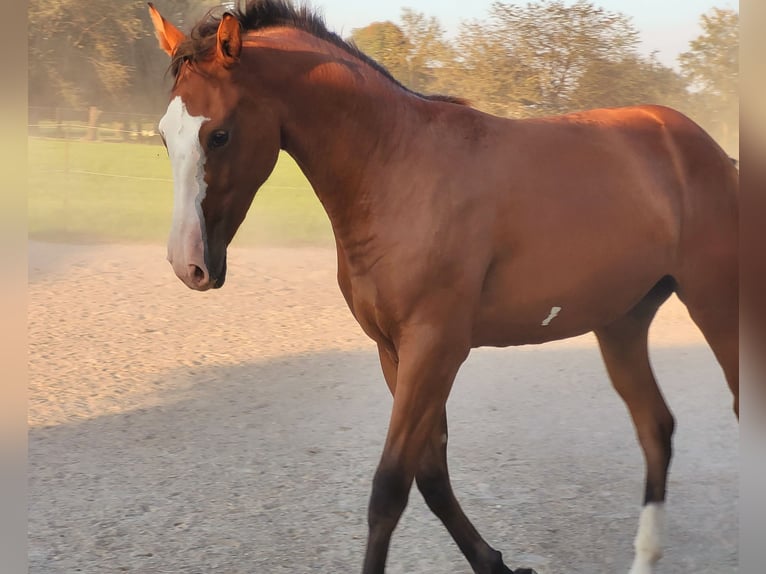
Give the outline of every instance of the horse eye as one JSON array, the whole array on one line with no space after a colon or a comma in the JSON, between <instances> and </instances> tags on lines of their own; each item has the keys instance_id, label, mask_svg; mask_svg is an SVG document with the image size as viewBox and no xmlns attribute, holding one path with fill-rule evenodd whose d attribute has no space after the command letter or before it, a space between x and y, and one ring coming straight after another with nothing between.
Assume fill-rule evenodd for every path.
<instances>
[{"instance_id":1,"label":"horse eye","mask_svg":"<svg viewBox=\"0 0 766 574\"><path fill-rule=\"evenodd\" d=\"M212 133L209 138L209 146L212 148L221 147L227 143L229 137L229 133L224 130L217 130Z\"/></svg>"}]
</instances>

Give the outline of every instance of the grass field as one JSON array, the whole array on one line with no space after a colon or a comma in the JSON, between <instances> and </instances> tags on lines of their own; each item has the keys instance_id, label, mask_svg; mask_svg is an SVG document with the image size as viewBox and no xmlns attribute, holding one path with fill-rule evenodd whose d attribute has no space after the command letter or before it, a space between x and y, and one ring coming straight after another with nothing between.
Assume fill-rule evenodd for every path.
<instances>
[{"instance_id":1,"label":"grass field","mask_svg":"<svg viewBox=\"0 0 766 574\"><path fill-rule=\"evenodd\" d=\"M29 137L28 142L29 174L28 214L30 239L64 242L165 242L170 225L172 204L172 184L169 160L163 147L158 145L53 140ZM289 156L282 154L274 172L258 193L247 217L234 241L235 245L273 244L286 245L332 245L332 234L328 219L307 181Z\"/></svg>"}]
</instances>

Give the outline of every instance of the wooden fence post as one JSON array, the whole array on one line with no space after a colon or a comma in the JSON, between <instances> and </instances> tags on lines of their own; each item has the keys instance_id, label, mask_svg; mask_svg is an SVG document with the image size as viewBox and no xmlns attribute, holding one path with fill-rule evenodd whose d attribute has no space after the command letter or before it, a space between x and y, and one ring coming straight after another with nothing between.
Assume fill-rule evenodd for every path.
<instances>
[{"instance_id":1,"label":"wooden fence post","mask_svg":"<svg viewBox=\"0 0 766 574\"><path fill-rule=\"evenodd\" d=\"M57 107L55 109L55 118L56 128L55 135L60 138L64 137L64 133L62 116L62 112L61 108Z\"/></svg>"},{"instance_id":2,"label":"wooden fence post","mask_svg":"<svg viewBox=\"0 0 766 574\"><path fill-rule=\"evenodd\" d=\"M99 115L100 117L101 111L95 106L90 106L89 109L88 125L88 129L87 134L85 139L88 141L96 141L98 138L98 129L97 122Z\"/></svg>"}]
</instances>

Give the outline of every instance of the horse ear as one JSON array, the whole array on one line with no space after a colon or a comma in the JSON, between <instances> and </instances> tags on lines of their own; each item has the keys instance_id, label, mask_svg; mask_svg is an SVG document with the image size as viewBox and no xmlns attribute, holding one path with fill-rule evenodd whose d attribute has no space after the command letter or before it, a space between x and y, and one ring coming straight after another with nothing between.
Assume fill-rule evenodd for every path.
<instances>
[{"instance_id":1,"label":"horse ear","mask_svg":"<svg viewBox=\"0 0 766 574\"><path fill-rule=\"evenodd\" d=\"M217 32L217 40L216 57L224 66L228 66L232 65L238 61L242 47L241 28L238 19L229 13L225 13L222 17Z\"/></svg>"},{"instance_id":2,"label":"horse ear","mask_svg":"<svg viewBox=\"0 0 766 574\"><path fill-rule=\"evenodd\" d=\"M152 3L148 3L150 15L155 28L155 32L159 42L160 46L166 53L172 57L175 50L180 43L185 39L185 35L177 28L162 17Z\"/></svg>"}]
</instances>

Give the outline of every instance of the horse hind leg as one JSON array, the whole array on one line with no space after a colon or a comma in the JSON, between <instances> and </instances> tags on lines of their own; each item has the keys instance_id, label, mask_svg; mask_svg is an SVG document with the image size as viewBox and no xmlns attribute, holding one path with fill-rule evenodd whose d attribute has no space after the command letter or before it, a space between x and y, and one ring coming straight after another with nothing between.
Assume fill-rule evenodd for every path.
<instances>
[{"instance_id":1,"label":"horse hind leg","mask_svg":"<svg viewBox=\"0 0 766 574\"><path fill-rule=\"evenodd\" d=\"M657 284L643 300L626 315L613 323L595 331L606 367L614 387L625 403L631 415L646 461L646 475L644 503L634 544L636 556L629 574L651 574L653 566L662 554L662 538L664 522L664 506L668 470L672 454L672 436L675 424L674 419L658 387L650 365L648 350L648 330L658 308L673 291L674 285L671 278L665 278Z\"/></svg>"},{"instance_id":2,"label":"horse hind leg","mask_svg":"<svg viewBox=\"0 0 766 574\"><path fill-rule=\"evenodd\" d=\"M512 570L505 565L501 553L490 546L482 537L467 517L455 497L451 487L447 464L447 420L445 411L439 426L432 435L428 445L421 459L419 468L416 474L416 484L429 508L442 522L470 564L475 574L535 574L534 570L523 568Z\"/></svg>"},{"instance_id":3,"label":"horse hind leg","mask_svg":"<svg viewBox=\"0 0 766 574\"><path fill-rule=\"evenodd\" d=\"M447 442L448 430L446 408L442 411L440 420L430 434L415 473L415 481L428 507L443 523L466 558L476 574L535 574L535 570L523 568L512 570L505 565L501 553L493 549L482 537L467 517L458 502L452 489L447 462ZM379 346L380 360L386 382L391 392L395 395L397 383L397 367L392 357L384 348Z\"/></svg>"},{"instance_id":4,"label":"horse hind leg","mask_svg":"<svg viewBox=\"0 0 766 574\"><path fill-rule=\"evenodd\" d=\"M686 306L691 318L701 331L722 368L733 397L733 408L737 418L739 414L739 306L738 267L736 258L732 257L725 260L691 267L691 272L679 277L677 293L680 299Z\"/></svg>"}]
</instances>

